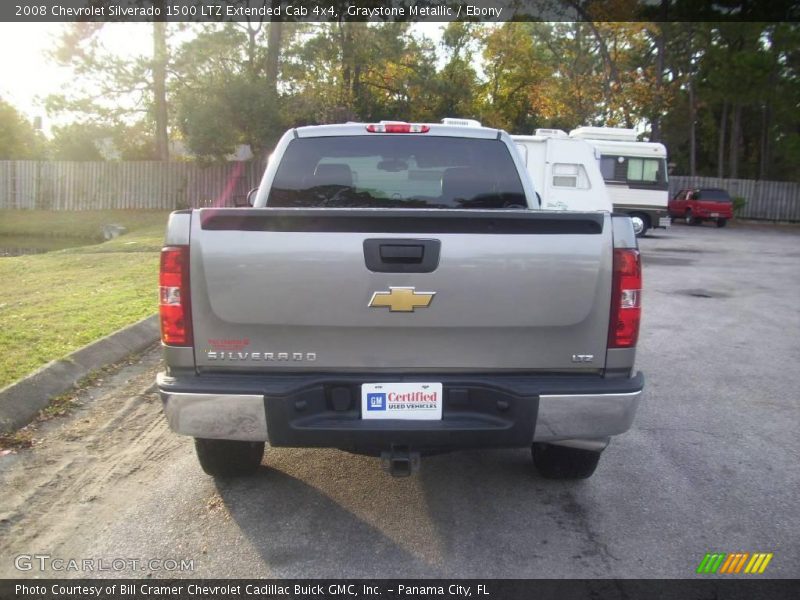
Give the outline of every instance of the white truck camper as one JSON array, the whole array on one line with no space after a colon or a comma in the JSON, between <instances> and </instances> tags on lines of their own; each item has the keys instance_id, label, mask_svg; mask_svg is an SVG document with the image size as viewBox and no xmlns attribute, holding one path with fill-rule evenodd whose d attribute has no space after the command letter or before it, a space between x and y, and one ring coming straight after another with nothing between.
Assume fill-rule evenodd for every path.
<instances>
[{"instance_id":1,"label":"white truck camper","mask_svg":"<svg viewBox=\"0 0 800 600\"><path fill-rule=\"evenodd\" d=\"M564 131L556 129L537 129L534 135L515 135L511 136L526 165L526 169L541 199L541 208L547 210L590 211L612 211L612 203L603 180L599 167L599 155L592 145L583 140L570 138Z\"/></svg>"}]
</instances>

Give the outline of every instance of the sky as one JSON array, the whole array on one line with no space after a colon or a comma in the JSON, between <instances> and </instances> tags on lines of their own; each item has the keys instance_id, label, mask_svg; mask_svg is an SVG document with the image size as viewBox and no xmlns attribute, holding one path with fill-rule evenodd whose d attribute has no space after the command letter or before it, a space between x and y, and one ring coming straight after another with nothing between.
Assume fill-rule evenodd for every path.
<instances>
[{"instance_id":1,"label":"sky","mask_svg":"<svg viewBox=\"0 0 800 600\"><path fill-rule=\"evenodd\" d=\"M24 23L0 23L0 96L30 118L44 113L32 104L36 95L44 95L68 82L68 73L63 73L64 70L48 65L44 56L44 51L54 45L54 38L63 27L63 24L53 23L40 24Z\"/></svg>"},{"instance_id":2,"label":"sky","mask_svg":"<svg viewBox=\"0 0 800 600\"><path fill-rule=\"evenodd\" d=\"M52 123L43 107L43 100L48 95L61 90L70 84L72 77L71 70L57 65L47 57L47 52L55 47L59 36L68 25L63 23L0 23L0 81L0 97L8 101L29 118L39 116L43 118L45 131L49 130ZM145 23L110 23L105 26L102 39L105 46L115 53L131 56L150 52L151 42L149 37L152 25Z\"/></svg>"},{"instance_id":3,"label":"sky","mask_svg":"<svg viewBox=\"0 0 800 600\"><path fill-rule=\"evenodd\" d=\"M68 25L64 23L0 23L0 93L0 97L11 103L18 110L30 119L42 116L44 133L49 133L53 125L63 124L58 119L47 115L43 105L44 98L51 93L57 92L70 85L72 75L69 68L61 67L47 58L47 52L56 46L59 35ZM103 29L102 37L103 43L112 52L125 56L151 55L151 23L107 23ZM413 25L415 31L437 41L441 38L440 30L442 22L418 23Z\"/></svg>"}]
</instances>

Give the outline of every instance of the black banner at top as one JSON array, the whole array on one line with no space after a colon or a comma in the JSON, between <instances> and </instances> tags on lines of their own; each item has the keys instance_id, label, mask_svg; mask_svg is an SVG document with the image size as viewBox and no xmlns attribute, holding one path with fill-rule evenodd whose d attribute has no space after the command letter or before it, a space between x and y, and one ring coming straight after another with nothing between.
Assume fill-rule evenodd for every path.
<instances>
[{"instance_id":1,"label":"black banner at top","mask_svg":"<svg viewBox=\"0 0 800 600\"><path fill-rule=\"evenodd\" d=\"M346 22L461 21L491 22L518 21L723 21L800 22L800 0L569 0L4 0L0 5L0 22L61 22L82 21L105 22L142 22L153 21L186 22L264 21Z\"/></svg>"}]
</instances>

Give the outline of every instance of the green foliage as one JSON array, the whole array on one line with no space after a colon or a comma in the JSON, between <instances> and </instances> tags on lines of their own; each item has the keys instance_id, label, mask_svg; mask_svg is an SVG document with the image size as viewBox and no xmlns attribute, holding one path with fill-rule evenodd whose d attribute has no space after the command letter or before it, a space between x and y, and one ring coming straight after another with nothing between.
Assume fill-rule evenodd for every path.
<instances>
[{"instance_id":1,"label":"green foliage","mask_svg":"<svg viewBox=\"0 0 800 600\"><path fill-rule=\"evenodd\" d=\"M103 156L98 147L98 142L102 141L102 133L97 126L80 123L75 123L68 125L54 128L53 137L50 144L50 157L55 160L74 161L94 161L103 160Z\"/></svg>"},{"instance_id":2,"label":"green foliage","mask_svg":"<svg viewBox=\"0 0 800 600\"><path fill-rule=\"evenodd\" d=\"M364 23L317 25L286 48L282 82L291 98L291 102L284 102L284 120L290 124L305 124L359 120L370 121L384 119L428 120L435 118L441 85L437 77L435 48L429 40L420 40L411 35L409 24L393 23L370 25Z\"/></svg>"},{"instance_id":3,"label":"green foliage","mask_svg":"<svg viewBox=\"0 0 800 600\"><path fill-rule=\"evenodd\" d=\"M266 68L267 47L263 27L255 29L251 24L228 23L221 25L210 25L193 39L183 45L175 56L174 67L182 76L171 87L176 123L191 153L202 159L219 159L234 152L238 144L248 144L254 153L261 153L273 145L284 125L280 115L281 99L271 91Z\"/></svg>"},{"instance_id":4,"label":"green foliage","mask_svg":"<svg viewBox=\"0 0 800 600\"><path fill-rule=\"evenodd\" d=\"M154 140L158 133L155 116L159 98L156 92L155 57L145 55L122 57L111 53L103 46L99 33L105 29L115 28L114 32L124 33L123 24L85 23L71 23L50 54L52 60L63 66L71 67L75 75L75 83L63 92L47 96L45 105L49 113L70 117L80 125L68 126L56 132L52 153L66 160L98 160L104 158L128 160L152 160L157 158Z\"/></svg>"},{"instance_id":5,"label":"green foliage","mask_svg":"<svg viewBox=\"0 0 800 600\"><path fill-rule=\"evenodd\" d=\"M163 232L169 212L161 210L120 210L55 211L39 210L19 210L9 209L0 211L0 236L71 238L84 239L88 242L102 240L101 226L111 223L123 225L128 232L118 240L130 240L131 234L154 228L159 229Z\"/></svg>"},{"instance_id":6,"label":"green foliage","mask_svg":"<svg viewBox=\"0 0 800 600\"><path fill-rule=\"evenodd\" d=\"M0 160L27 160L43 158L44 152L44 141L39 132L35 130L25 117L10 104L0 98Z\"/></svg>"},{"instance_id":7,"label":"green foliage","mask_svg":"<svg viewBox=\"0 0 800 600\"><path fill-rule=\"evenodd\" d=\"M447 116L471 117L515 133L529 133L537 127L573 128L583 125L634 127L667 143L671 161L685 174L694 163L696 174L800 180L796 165L800 159L800 31L798 23L708 22L686 23L616 22L590 3L569 3L585 13L583 22L481 24L452 22L444 25L438 46L408 23L270 23L258 21L185 25L170 24L167 88L171 135L200 160L220 160L246 143L256 155L268 152L285 128L307 124L388 119L435 121ZM82 122L102 126L122 159L154 157L155 58L144 55L125 60L106 54L98 39L99 24L73 24L53 56L73 66L80 84L66 94L49 98L50 109L82 115ZM57 153L88 156L87 132L73 132L57 145ZM694 154L689 140L694 133Z\"/></svg>"},{"instance_id":8,"label":"green foliage","mask_svg":"<svg viewBox=\"0 0 800 600\"><path fill-rule=\"evenodd\" d=\"M747 201L744 197L737 196L732 197L733 209L734 215L740 216L742 211L746 205Z\"/></svg>"}]
</instances>

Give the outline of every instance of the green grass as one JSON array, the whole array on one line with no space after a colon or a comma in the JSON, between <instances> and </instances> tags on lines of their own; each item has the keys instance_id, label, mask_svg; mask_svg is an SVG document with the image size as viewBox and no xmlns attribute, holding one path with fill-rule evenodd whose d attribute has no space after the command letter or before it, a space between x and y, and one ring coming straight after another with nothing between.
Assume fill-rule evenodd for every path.
<instances>
[{"instance_id":1,"label":"green grass","mask_svg":"<svg viewBox=\"0 0 800 600\"><path fill-rule=\"evenodd\" d=\"M118 224L127 228L130 233L156 226L161 227L162 236L169 211L153 210L119 210L73 211L13 210L0 210L0 235L23 237L27 236L84 238L90 240L102 240L102 226L108 224Z\"/></svg>"},{"instance_id":2,"label":"green grass","mask_svg":"<svg viewBox=\"0 0 800 600\"><path fill-rule=\"evenodd\" d=\"M156 312L158 259L167 212L142 211L111 221L89 214L64 212L61 221L50 213L44 213L53 235L69 235L74 224L81 231L92 231L89 222L117 222L129 228L130 233L105 243L76 247L44 254L0 259L0 344L5 350L0 356L0 388L26 375L50 361L62 357L78 348ZM34 211L0 211L0 231L9 224L5 219L9 212L30 213ZM11 220L20 222L18 214L13 214ZM35 235L43 233L36 228Z\"/></svg>"}]
</instances>

